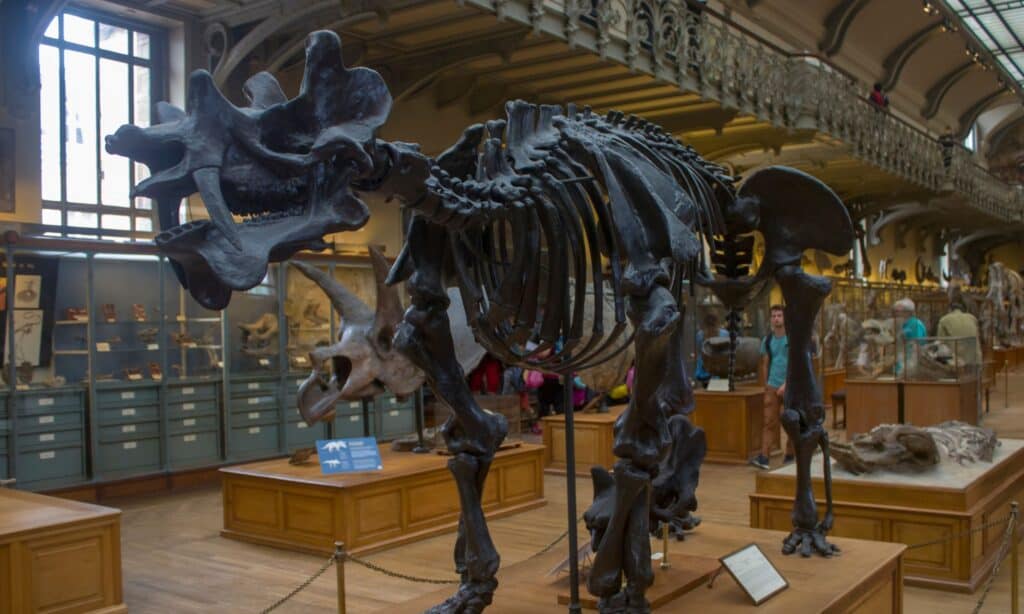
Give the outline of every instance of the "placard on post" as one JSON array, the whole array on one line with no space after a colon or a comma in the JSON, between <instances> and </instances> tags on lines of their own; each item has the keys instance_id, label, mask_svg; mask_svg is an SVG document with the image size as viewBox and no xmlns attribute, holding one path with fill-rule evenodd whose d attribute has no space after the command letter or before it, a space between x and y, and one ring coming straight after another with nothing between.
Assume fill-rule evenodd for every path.
<instances>
[{"instance_id":1,"label":"placard on post","mask_svg":"<svg viewBox=\"0 0 1024 614\"><path fill-rule=\"evenodd\" d=\"M382 461L375 437L361 437L330 440L316 440L316 447L321 468L323 474L329 474L351 472L378 471L383 469Z\"/></svg>"},{"instance_id":2,"label":"placard on post","mask_svg":"<svg viewBox=\"0 0 1024 614\"><path fill-rule=\"evenodd\" d=\"M756 544L750 544L721 558L721 563L755 605L759 605L788 587L788 583Z\"/></svg>"}]
</instances>

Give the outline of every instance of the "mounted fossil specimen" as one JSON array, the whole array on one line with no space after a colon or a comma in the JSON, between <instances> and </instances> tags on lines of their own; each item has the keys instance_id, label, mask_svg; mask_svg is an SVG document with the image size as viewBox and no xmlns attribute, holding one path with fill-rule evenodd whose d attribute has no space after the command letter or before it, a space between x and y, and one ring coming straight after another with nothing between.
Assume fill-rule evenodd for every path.
<instances>
[{"instance_id":1,"label":"mounted fossil specimen","mask_svg":"<svg viewBox=\"0 0 1024 614\"><path fill-rule=\"evenodd\" d=\"M244 354L258 356L276 354L279 329L277 315L267 312L252 322L239 324L238 327L241 333L241 342L240 351Z\"/></svg>"},{"instance_id":2,"label":"mounted fossil specimen","mask_svg":"<svg viewBox=\"0 0 1024 614\"><path fill-rule=\"evenodd\" d=\"M838 465L853 474L870 473L881 470L897 472L919 472L928 470L946 459L962 464L980 461L991 462L996 447L1000 445L993 431L956 421L948 421L934 426L920 428L910 425L881 425L874 428L868 433L859 435L848 443L834 443L832 453Z\"/></svg>"},{"instance_id":3,"label":"mounted fossil specimen","mask_svg":"<svg viewBox=\"0 0 1024 614\"><path fill-rule=\"evenodd\" d=\"M721 257L715 264L733 270L715 291L737 305L775 277L786 300L790 358L784 424L798 451L798 478L792 530L783 551L834 553L825 536L832 524L831 503L820 523L810 483L810 459L817 447L828 453L823 407L810 359L811 328L830 283L798 268L805 248L845 254L853 244L853 227L842 203L823 183L794 169L768 168L751 175L738 190L726 174L653 124L617 113L599 116L587 110L509 102L506 118L468 127L455 145L434 160L410 144L373 138L391 109L391 98L382 78L371 70L344 68L338 35L324 31L311 34L306 46L306 71L298 97L288 100L272 76L260 72L245 84L250 107L235 108L215 89L208 73L193 73L186 112L162 105L151 128L123 127L106 141L108 150L146 163L153 173L135 191L158 201L162 231L155 239L195 298L210 309L226 306L233 289L251 288L263 278L269 260L280 261L302 248L323 248L323 235L363 225L369 212L352 190L397 197L412 213L406 242L387 278L389 285L407 280L412 302L388 343L422 371L437 396L454 410L443 428L461 506L454 561L463 581L455 595L432 612L478 613L491 602L499 561L481 507L484 481L508 427L503 417L482 411L470 394L454 349L448 286L458 287L467 321L481 345L504 362L567 375L604 362L635 341L637 374L630 407L622 414L614 446L617 457L610 500L604 526L596 526L594 566L587 585L604 611L646 612L645 591L653 580L649 540L652 482L672 441L671 419L692 412L693 400L682 355L681 303L686 276L705 268L704 241ZM177 202L198 190L212 220L177 226ZM749 234L758 231L765 238L765 258L752 278L738 272L749 266ZM262 213L255 221L235 225L231 213ZM615 326L605 328L606 297L612 301ZM585 329L587 295L592 293L595 315ZM380 328L366 313L362 331ZM733 268L727 260L738 249L746 250ZM575 552L575 532L570 531L570 553Z\"/></svg>"},{"instance_id":4,"label":"mounted fossil specimen","mask_svg":"<svg viewBox=\"0 0 1024 614\"><path fill-rule=\"evenodd\" d=\"M737 379L748 379L757 375L760 359L760 349L761 339L754 337L739 337L737 341L733 358L733 376ZM720 378L729 378L730 339L725 337L713 337L704 340L700 350L702 354L704 367L712 376Z\"/></svg>"}]
</instances>

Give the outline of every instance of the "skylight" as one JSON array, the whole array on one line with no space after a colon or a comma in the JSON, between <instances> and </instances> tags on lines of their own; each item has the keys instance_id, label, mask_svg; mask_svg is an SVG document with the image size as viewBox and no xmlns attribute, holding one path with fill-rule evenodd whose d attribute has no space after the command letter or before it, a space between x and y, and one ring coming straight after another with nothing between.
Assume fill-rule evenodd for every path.
<instances>
[{"instance_id":1,"label":"skylight","mask_svg":"<svg viewBox=\"0 0 1024 614\"><path fill-rule=\"evenodd\" d=\"M948 7L952 9L974 36L993 56L1007 74L1020 86L1024 85L1024 0L944 0ZM968 49L969 56L972 50Z\"/></svg>"}]
</instances>

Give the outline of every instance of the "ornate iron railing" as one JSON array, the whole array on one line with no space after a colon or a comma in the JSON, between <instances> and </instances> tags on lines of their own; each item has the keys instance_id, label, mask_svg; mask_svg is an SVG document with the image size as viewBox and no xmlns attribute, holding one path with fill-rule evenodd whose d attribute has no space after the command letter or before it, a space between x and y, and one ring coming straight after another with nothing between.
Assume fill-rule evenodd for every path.
<instances>
[{"instance_id":1,"label":"ornate iron railing","mask_svg":"<svg viewBox=\"0 0 1024 614\"><path fill-rule=\"evenodd\" d=\"M496 12L500 18L512 19L596 53L711 100L780 127L815 130L843 141L855 156L894 175L933 191L955 190L975 209L1007 221L1024 221L1024 196L1018 188L1003 182L976 164L962 148L955 148L952 163L947 166L943 158L943 147L935 138L890 113L878 109L866 100L867 87L817 57L790 53L706 10L694 10L683 0L468 0L471 4Z\"/></svg>"}]
</instances>

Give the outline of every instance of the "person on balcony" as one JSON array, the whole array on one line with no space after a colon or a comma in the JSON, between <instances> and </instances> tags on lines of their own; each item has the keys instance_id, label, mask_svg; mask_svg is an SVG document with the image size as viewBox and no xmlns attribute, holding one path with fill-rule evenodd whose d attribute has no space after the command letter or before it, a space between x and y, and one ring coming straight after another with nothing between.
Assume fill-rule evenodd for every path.
<instances>
[{"instance_id":1,"label":"person on balcony","mask_svg":"<svg viewBox=\"0 0 1024 614\"><path fill-rule=\"evenodd\" d=\"M879 109L888 111L889 106L889 98L882 90L882 85L879 83L875 83L871 92L868 97L869 102Z\"/></svg>"}]
</instances>

